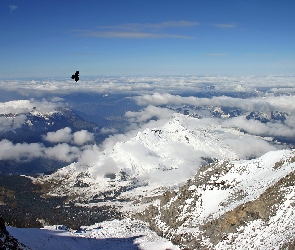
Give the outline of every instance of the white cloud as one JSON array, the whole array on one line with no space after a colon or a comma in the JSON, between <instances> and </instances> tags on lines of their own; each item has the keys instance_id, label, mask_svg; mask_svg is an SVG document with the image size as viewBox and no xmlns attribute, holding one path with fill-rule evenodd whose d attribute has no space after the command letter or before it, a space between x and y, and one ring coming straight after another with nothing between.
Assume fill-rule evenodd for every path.
<instances>
[{"instance_id":1,"label":"white cloud","mask_svg":"<svg viewBox=\"0 0 295 250\"><path fill-rule=\"evenodd\" d=\"M155 180L175 180L179 177L190 177L203 161L201 157L221 157L219 153L212 147L202 151L176 141L172 143L169 141L159 154L143 145L133 144L129 142L147 128L160 128L172 120L174 111L168 107L176 105L235 107L247 111L256 111L267 112L276 110L286 112L295 112L294 79L291 77L215 77L205 76L203 77L178 77L162 78L158 77L110 78L101 78L94 80L86 80L81 84L73 85L70 81L44 82L33 83L29 82L22 83L17 82L10 85L6 82L0 82L0 88L5 89L9 88L16 91L20 88L29 94L32 89L41 93L65 93L91 91L99 93L137 93L141 95L134 98L137 103L144 106L142 110L135 112L127 111L125 115L130 120L131 124L129 131L123 134L109 136L101 145L82 145L93 141L93 134L84 130L73 133L69 127L53 132L48 133L44 136L45 140L59 144L46 149L43 144L13 144L8 141L0 142L11 150L18 149L13 153L4 155L1 151L1 157L21 159L27 151L27 157L34 157L33 148L37 155L63 160L69 162L78 160L81 164L92 165L92 169L98 176L110 172L116 172L124 165L124 161L119 161L116 154L112 153L120 144L126 153L122 155L122 159L129 157L133 159L128 166L136 168L136 164L142 164L147 167L152 166L159 169L143 177ZM224 146L232 148L239 157L254 157L276 148L261 138L241 133L239 129L254 135L271 136L294 136L295 115L288 116L285 122L275 122L263 123L253 120L248 120L243 116L230 119L204 118L200 119L188 119L187 124L188 128L184 128L184 131L194 131L195 135L199 131L211 131ZM49 101L44 100L40 101L31 100L7 105L0 104L0 113L4 114L30 110L35 106L43 109L52 110L60 104L63 100L55 96ZM244 97L237 98L226 96L217 96L210 98L199 98L191 96L174 95L180 91L185 93L207 91L207 86L210 91L229 93L242 92ZM11 121L0 120L0 126L7 128L13 126ZM164 176L162 170L175 166L180 169L166 171ZM260 97L246 98L247 93L255 93ZM103 127L100 132L103 133L116 132ZM275 96L272 92L283 94L287 90L289 95ZM20 124L24 116L18 121L14 121L15 125ZM72 146L65 143L75 143L77 147ZM200 144L206 146L205 138ZM259 88L267 91L262 93ZM210 138L210 132L206 135ZM151 142L146 140L146 144Z\"/></svg>"},{"instance_id":2,"label":"white cloud","mask_svg":"<svg viewBox=\"0 0 295 250\"><path fill-rule=\"evenodd\" d=\"M24 143L19 143L15 144L5 139L0 141L0 146L1 150L0 151L0 160L12 160L10 159L17 160L27 160L35 157L39 157L43 156L43 150L44 148L42 144L36 143L30 143L32 144Z\"/></svg>"},{"instance_id":3,"label":"white cloud","mask_svg":"<svg viewBox=\"0 0 295 250\"><path fill-rule=\"evenodd\" d=\"M54 112L58 107L64 106L65 105L61 102L51 102L44 99L40 101L37 101L33 98L29 100L17 100L5 102L0 103L0 114L19 114L31 112L34 108L38 111L44 113Z\"/></svg>"},{"instance_id":4,"label":"white cloud","mask_svg":"<svg viewBox=\"0 0 295 250\"><path fill-rule=\"evenodd\" d=\"M86 143L91 142L94 140L94 137L93 133L91 133L86 130L82 130L75 132L73 135L73 139L75 144L80 145L82 145Z\"/></svg>"},{"instance_id":5,"label":"white cloud","mask_svg":"<svg viewBox=\"0 0 295 250\"><path fill-rule=\"evenodd\" d=\"M291 114L293 115L288 116L286 119L284 123L291 128L295 129L295 114Z\"/></svg>"},{"instance_id":6,"label":"white cloud","mask_svg":"<svg viewBox=\"0 0 295 250\"><path fill-rule=\"evenodd\" d=\"M64 143L63 144L59 144L53 147L45 148L44 144L36 143L17 143L15 144L5 139L0 141L0 160L14 160L19 161L30 160L37 157L43 157L52 158L63 161L67 162L71 162L77 159L82 153L79 148L70 146Z\"/></svg>"},{"instance_id":7,"label":"white cloud","mask_svg":"<svg viewBox=\"0 0 295 250\"><path fill-rule=\"evenodd\" d=\"M222 96L218 97L214 96L211 98L200 98L191 96L187 97L183 97L178 95L174 95L167 93L162 94L160 93L155 93L151 95L147 94L140 96L134 98L139 105L147 106L148 105L162 106L163 105L181 105L204 106L219 106L226 107L239 108L246 111L259 111L263 112L270 111L284 111L295 112L295 96L273 96L262 98L250 98L246 99L240 98L235 98L226 96Z\"/></svg>"},{"instance_id":8,"label":"white cloud","mask_svg":"<svg viewBox=\"0 0 295 250\"><path fill-rule=\"evenodd\" d=\"M82 145L89 142L92 142L94 139L93 133L91 133L86 130L81 130L76 132L72 134L72 130L68 127L66 127L53 132L48 132L44 137L43 135L43 139L52 143L57 143L68 142L66 143L72 142L76 144L81 146Z\"/></svg>"},{"instance_id":9,"label":"white cloud","mask_svg":"<svg viewBox=\"0 0 295 250\"><path fill-rule=\"evenodd\" d=\"M161 108L150 105L149 106L142 110L138 112L127 111L125 114L125 116L129 118L131 122L144 123L148 121L153 118L160 119L164 119L171 118L173 115L174 111L171 110L166 108Z\"/></svg>"},{"instance_id":10,"label":"white cloud","mask_svg":"<svg viewBox=\"0 0 295 250\"><path fill-rule=\"evenodd\" d=\"M3 132L20 128L27 118L26 115L16 115L18 116L6 117L0 117L0 132Z\"/></svg>"},{"instance_id":11,"label":"white cloud","mask_svg":"<svg viewBox=\"0 0 295 250\"><path fill-rule=\"evenodd\" d=\"M253 93L255 90L261 93L261 91L271 93L287 93L285 94L295 93L294 80L294 76L172 76L167 77L103 77L88 79L81 79L77 84L73 84L71 79L65 80L40 81L8 80L0 80L0 90L9 91L14 91L24 96L33 95L40 96L48 93L58 95L63 94L87 92L102 93L130 93L142 95L143 94L151 94L156 92L161 93L168 93L172 94L184 92L189 93L206 93L210 91L228 93L241 92L248 93ZM208 85L210 88L208 91Z\"/></svg>"},{"instance_id":12,"label":"white cloud","mask_svg":"<svg viewBox=\"0 0 295 250\"><path fill-rule=\"evenodd\" d=\"M101 163L94 168L92 168L92 172L94 175L95 176L104 176L105 174L112 173L116 173L120 170L113 158L109 157L101 159Z\"/></svg>"},{"instance_id":13,"label":"white cloud","mask_svg":"<svg viewBox=\"0 0 295 250\"><path fill-rule=\"evenodd\" d=\"M241 158L258 157L270 151L274 151L278 149L274 146L265 141L260 138L250 137L245 137L243 138L226 138L224 142L234 149Z\"/></svg>"},{"instance_id":14,"label":"white cloud","mask_svg":"<svg viewBox=\"0 0 295 250\"><path fill-rule=\"evenodd\" d=\"M58 130L54 132L48 132L45 137L44 135L44 140L48 141L52 143L70 142L72 139L71 129L69 127L65 127L65 128Z\"/></svg>"},{"instance_id":15,"label":"white cloud","mask_svg":"<svg viewBox=\"0 0 295 250\"><path fill-rule=\"evenodd\" d=\"M67 143L71 142L80 146L86 143L93 142L94 140L94 135L86 130L81 130L76 132L72 134L72 132L71 128L67 127L58 130L54 132L48 132L44 137L43 135L43 139L52 143L61 143L65 142Z\"/></svg>"},{"instance_id":16,"label":"white cloud","mask_svg":"<svg viewBox=\"0 0 295 250\"><path fill-rule=\"evenodd\" d=\"M251 119L249 120L242 116L240 116L224 121L223 124L225 126L232 127L236 127L245 131L248 133L256 135L265 136L275 137L279 136L284 137L290 137L294 138L295 136L294 124L292 124L293 119L294 120L293 116L287 120L287 123L291 123L291 127L284 124L280 122L271 122L263 123L257 120L253 120Z\"/></svg>"},{"instance_id":17,"label":"white cloud","mask_svg":"<svg viewBox=\"0 0 295 250\"><path fill-rule=\"evenodd\" d=\"M83 150L80 156L79 157L79 162L82 164L88 165L89 164L95 165L96 163L100 161L101 155L101 151L99 147L95 144L93 145L87 145L83 147Z\"/></svg>"},{"instance_id":18,"label":"white cloud","mask_svg":"<svg viewBox=\"0 0 295 250\"><path fill-rule=\"evenodd\" d=\"M73 162L75 159L76 161L81 154L81 153L80 149L77 147L69 146L68 144L64 143L60 144L59 144L53 147L44 149L44 155L47 157L56 159L67 162Z\"/></svg>"},{"instance_id":19,"label":"white cloud","mask_svg":"<svg viewBox=\"0 0 295 250\"><path fill-rule=\"evenodd\" d=\"M63 102L64 100L64 98L58 97L56 96L52 98L51 101L52 102Z\"/></svg>"},{"instance_id":20,"label":"white cloud","mask_svg":"<svg viewBox=\"0 0 295 250\"><path fill-rule=\"evenodd\" d=\"M100 134L114 134L118 132L118 130L114 128L110 128L104 127L100 130Z\"/></svg>"},{"instance_id":21,"label":"white cloud","mask_svg":"<svg viewBox=\"0 0 295 250\"><path fill-rule=\"evenodd\" d=\"M12 101L1 103L0 104L0 114L13 114L26 113L30 111L34 106L35 105L28 100L18 100L16 101Z\"/></svg>"}]
</instances>

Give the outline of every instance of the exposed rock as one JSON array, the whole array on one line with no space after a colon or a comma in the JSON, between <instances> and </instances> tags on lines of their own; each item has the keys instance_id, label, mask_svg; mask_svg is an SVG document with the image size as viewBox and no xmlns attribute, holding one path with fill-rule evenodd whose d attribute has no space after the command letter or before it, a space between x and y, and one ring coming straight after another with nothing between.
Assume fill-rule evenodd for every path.
<instances>
[{"instance_id":1,"label":"exposed rock","mask_svg":"<svg viewBox=\"0 0 295 250\"><path fill-rule=\"evenodd\" d=\"M194 177L176 192L165 192L157 205L152 205L142 213L134 216L149 222L152 229L162 236L167 238L184 249L240 249L244 248L265 249L279 248L284 249L294 249L295 235L295 229L293 224L295 220L295 170L294 157L295 151L287 151L283 154L270 153L258 159L239 162L217 162L201 168Z\"/></svg>"},{"instance_id":2,"label":"exposed rock","mask_svg":"<svg viewBox=\"0 0 295 250\"><path fill-rule=\"evenodd\" d=\"M27 250L31 249L25 246L25 245L21 243L16 239L10 235L6 228L4 219L3 218L1 214L0 217L0 250Z\"/></svg>"}]
</instances>

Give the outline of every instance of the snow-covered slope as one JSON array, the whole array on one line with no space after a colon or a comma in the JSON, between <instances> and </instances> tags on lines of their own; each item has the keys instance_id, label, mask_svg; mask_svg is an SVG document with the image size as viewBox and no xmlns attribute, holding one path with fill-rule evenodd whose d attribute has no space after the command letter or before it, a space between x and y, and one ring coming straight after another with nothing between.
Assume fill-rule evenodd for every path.
<instances>
[{"instance_id":1,"label":"snow-covered slope","mask_svg":"<svg viewBox=\"0 0 295 250\"><path fill-rule=\"evenodd\" d=\"M52 250L52 249L59 250L69 249L73 250L77 249L90 250L96 249L101 250L109 249L116 250L126 249L131 250L164 250L168 249L175 250L179 250L179 248L171 243L171 242L157 235L156 233L149 229L147 223L135 220L126 219L122 220L106 221L92 226L84 227L76 231L70 231L61 229L57 226L48 226L42 229L38 229L34 228L28 229L8 227L9 233L20 240L21 242L29 247L33 250L35 249Z\"/></svg>"},{"instance_id":2,"label":"snow-covered slope","mask_svg":"<svg viewBox=\"0 0 295 250\"><path fill-rule=\"evenodd\" d=\"M257 159L234 161L220 161L201 168L194 177L176 192L166 192L161 198L161 202L150 207L145 212L143 217L141 213L139 217L146 219L157 232L183 247L190 249L276 249L293 244L295 229L293 225L295 214L293 209L295 196L295 150L280 150L267 153Z\"/></svg>"},{"instance_id":3,"label":"snow-covered slope","mask_svg":"<svg viewBox=\"0 0 295 250\"><path fill-rule=\"evenodd\" d=\"M29 250L29 248L24 245L25 244L20 243L17 239L10 235L6 228L4 219L3 218L1 214L0 215L0 249L5 249L24 250Z\"/></svg>"},{"instance_id":4,"label":"snow-covered slope","mask_svg":"<svg viewBox=\"0 0 295 250\"><path fill-rule=\"evenodd\" d=\"M124 138L102 149L94 145L85 148L83 159L88 159L88 164L82 160L60 169L51 175L32 178L34 182L42 187L44 195L67 197L66 201L77 207L112 205L122 212L123 216L147 221L153 230L183 248L194 249L244 248L268 249L277 246L292 244L294 230L289 228L295 219L292 210L294 195L295 150L279 150L265 138L249 135L220 123L212 122L211 118L206 121L176 113L169 121L156 126L146 126L133 136ZM126 228L126 221L114 221L103 224L104 231L91 230L84 236L98 238L114 235L114 237L132 238L132 244L139 244L138 235L133 232L141 232L133 222L129 225L128 237L122 228ZM277 236L270 238L270 234L279 229ZM121 228L116 233L114 234L114 227ZM142 249L152 249L147 244ZM111 244L108 239L106 244ZM196 173L195 177L191 178Z\"/></svg>"},{"instance_id":5,"label":"snow-covered slope","mask_svg":"<svg viewBox=\"0 0 295 250\"><path fill-rule=\"evenodd\" d=\"M295 150L279 150L265 138L249 135L220 123L212 122L211 118L206 121L176 113L172 118L157 126L147 126L131 137L126 137L102 149L95 147L89 148L88 155L92 161L89 165L82 162L73 163L49 176L43 176L33 180L42 186L46 195L67 197L67 201L74 201L76 206L100 206L111 204L119 209L125 217L132 217L146 220L156 232L182 247L191 249L206 248L229 248L231 244L237 248L252 237L251 226L259 224L262 240L253 247L267 249L267 234L261 234L266 231L272 232L279 222L283 233L294 218L290 206L294 192L293 184L287 181L288 185L283 181L295 170ZM286 233L281 245L286 244L293 238ZM275 238L269 244L279 244ZM274 196L269 190L276 190ZM196 173L195 178L187 179Z\"/></svg>"},{"instance_id":6,"label":"snow-covered slope","mask_svg":"<svg viewBox=\"0 0 295 250\"><path fill-rule=\"evenodd\" d=\"M199 119L175 113L174 117L161 126L146 128L140 131L134 136L125 140L116 142L113 146L102 150L96 147L84 151L88 161L93 160L88 164L83 164L81 161L60 169L55 173L49 176L44 176L36 180L40 183L45 183L50 184L50 194L77 197L84 200L91 199L95 196L99 196L107 190L108 193L113 192L113 198L121 197L125 192L136 187L167 187L181 184L193 175L201 166L218 159L229 160L235 160L247 157L259 156L268 151L277 149L261 137L257 137L245 134L235 129L222 126L218 124L203 123L199 123ZM254 143L259 146L254 150L250 143Z\"/></svg>"},{"instance_id":7,"label":"snow-covered slope","mask_svg":"<svg viewBox=\"0 0 295 250\"><path fill-rule=\"evenodd\" d=\"M184 249L293 249L295 230L293 224L295 220L294 206L295 194L295 150L278 150L269 152L255 159L249 160L216 161L205 166L200 167L195 176L187 181L178 191L166 191L161 195L158 187L158 195L151 196L152 188L140 187L126 191L123 195L116 197L130 197L135 199L120 201L115 199L90 205L94 206L105 203L112 203L126 211L126 206L130 206L128 212L122 215L133 219L107 221L90 226L84 226L85 230L77 232L57 231L51 227L45 227L45 229L23 229L9 228L9 232L23 243L34 249L44 244L43 249L51 248L62 249L70 246L71 249L79 249L83 244L83 249L119 249L123 246L129 249L179 249L170 242ZM90 176L83 176L80 171L80 178L92 188L92 193L95 193L95 186L100 186ZM80 190L88 187L76 187L75 191L77 196L81 195ZM167 240L156 236L148 227ZM141 207L141 203L145 203L150 206ZM33 233L35 241L29 240ZM137 220L144 220L150 224L146 224Z\"/></svg>"}]
</instances>

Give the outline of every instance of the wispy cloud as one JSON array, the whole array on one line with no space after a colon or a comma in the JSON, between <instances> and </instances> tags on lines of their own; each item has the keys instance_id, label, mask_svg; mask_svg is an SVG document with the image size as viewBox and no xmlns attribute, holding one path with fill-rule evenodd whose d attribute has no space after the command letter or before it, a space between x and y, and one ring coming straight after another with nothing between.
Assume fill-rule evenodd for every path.
<instances>
[{"instance_id":1,"label":"wispy cloud","mask_svg":"<svg viewBox=\"0 0 295 250\"><path fill-rule=\"evenodd\" d=\"M226 29L231 29L236 28L239 26L235 23L216 23L211 25L217 28Z\"/></svg>"},{"instance_id":2,"label":"wispy cloud","mask_svg":"<svg viewBox=\"0 0 295 250\"><path fill-rule=\"evenodd\" d=\"M266 56L267 57L272 56L276 56L279 54L269 53L253 53L251 54L246 54L246 56L252 56L265 57Z\"/></svg>"},{"instance_id":3,"label":"wispy cloud","mask_svg":"<svg viewBox=\"0 0 295 250\"><path fill-rule=\"evenodd\" d=\"M210 54L206 54L209 56L216 56L217 57L226 56L229 54L221 53L214 53Z\"/></svg>"},{"instance_id":4,"label":"wispy cloud","mask_svg":"<svg viewBox=\"0 0 295 250\"><path fill-rule=\"evenodd\" d=\"M189 36L177 35L160 33L156 33L136 32L125 32L117 31L101 32L97 32L93 31L95 32L85 32L80 35L85 36L93 37L110 38L125 38L134 39L153 38L184 38L182 39L193 38Z\"/></svg>"},{"instance_id":5,"label":"wispy cloud","mask_svg":"<svg viewBox=\"0 0 295 250\"><path fill-rule=\"evenodd\" d=\"M111 30L109 29L122 30L134 30L132 31L141 30L147 30L147 29L151 30L156 30L170 28L174 28L191 27L198 26L199 24L199 22L187 21L183 20L181 21L169 21L158 23L129 23L112 26L98 26L99 29L106 29Z\"/></svg>"},{"instance_id":6,"label":"wispy cloud","mask_svg":"<svg viewBox=\"0 0 295 250\"><path fill-rule=\"evenodd\" d=\"M183 21L170 21L158 23L129 23L112 26L99 26L94 30L73 30L82 36L96 37L107 38L125 38L134 39L155 38L178 38L182 39L193 38L190 36L179 34L175 34L175 29L185 28L198 26L199 22L187 21L181 20ZM172 34L167 32L168 29L174 29Z\"/></svg>"},{"instance_id":7,"label":"wispy cloud","mask_svg":"<svg viewBox=\"0 0 295 250\"><path fill-rule=\"evenodd\" d=\"M19 7L16 5L9 5L10 13L11 13L17 9Z\"/></svg>"}]
</instances>

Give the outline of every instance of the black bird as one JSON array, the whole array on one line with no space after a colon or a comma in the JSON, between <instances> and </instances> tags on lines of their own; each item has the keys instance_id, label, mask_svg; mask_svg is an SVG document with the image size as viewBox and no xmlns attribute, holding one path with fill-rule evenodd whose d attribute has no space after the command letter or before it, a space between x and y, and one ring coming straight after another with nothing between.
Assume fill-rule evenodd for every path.
<instances>
[{"instance_id":1,"label":"black bird","mask_svg":"<svg viewBox=\"0 0 295 250\"><path fill-rule=\"evenodd\" d=\"M71 78L75 80L77 82L79 79L79 71L75 71L77 72L73 75L72 76Z\"/></svg>"}]
</instances>

